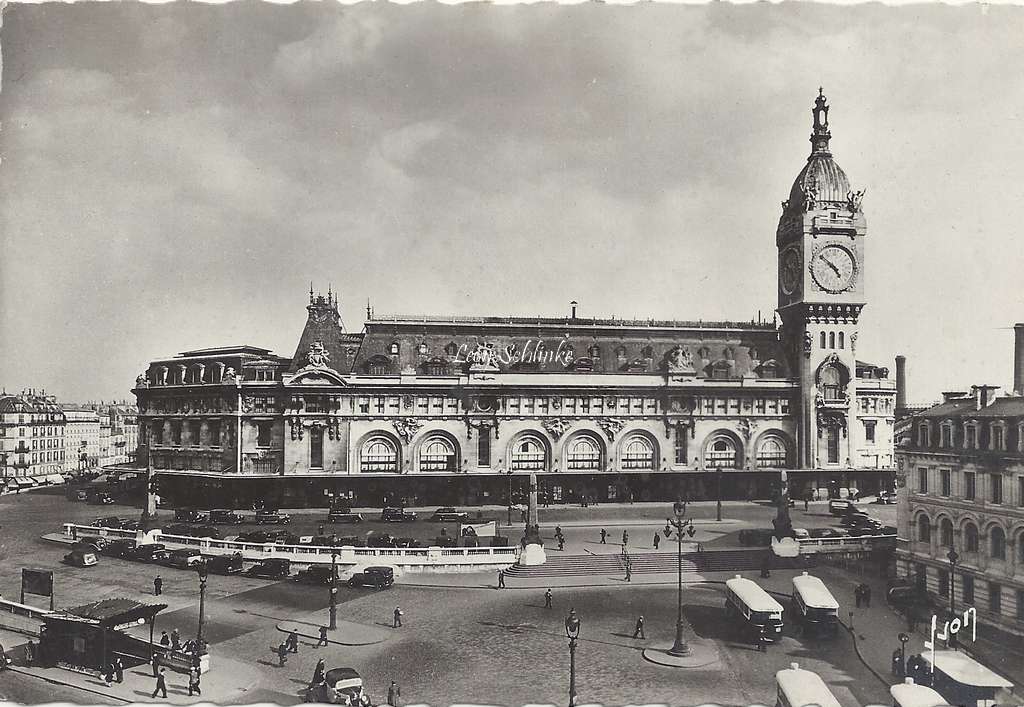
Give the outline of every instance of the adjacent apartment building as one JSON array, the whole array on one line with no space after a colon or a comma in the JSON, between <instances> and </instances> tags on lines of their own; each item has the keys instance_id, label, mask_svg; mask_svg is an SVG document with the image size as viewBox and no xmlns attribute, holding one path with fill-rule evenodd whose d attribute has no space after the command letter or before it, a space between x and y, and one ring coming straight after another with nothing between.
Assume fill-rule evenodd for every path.
<instances>
[{"instance_id":1,"label":"adjacent apartment building","mask_svg":"<svg viewBox=\"0 0 1024 707\"><path fill-rule=\"evenodd\" d=\"M3 486L10 489L33 487L40 484L64 482L62 475L65 469L66 459L65 416L55 398L42 391L28 389L17 395L0 394L0 465Z\"/></svg>"},{"instance_id":2,"label":"adjacent apartment building","mask_svg":"<svg viewBox=\"0 0 1024 707\"><path fill-rule=\"evenodd\" d=\"M987 623L1024 636L1024 324L1015 325L1015 369L1012 395L999 396L995 385L973 385L969 392L944 393L944 401L912 416L909 436L897 451L898 514L902 541L896 555L900 574L914 577L921 587L959 608L973 605Z\"/></svg>"}]
</instances>

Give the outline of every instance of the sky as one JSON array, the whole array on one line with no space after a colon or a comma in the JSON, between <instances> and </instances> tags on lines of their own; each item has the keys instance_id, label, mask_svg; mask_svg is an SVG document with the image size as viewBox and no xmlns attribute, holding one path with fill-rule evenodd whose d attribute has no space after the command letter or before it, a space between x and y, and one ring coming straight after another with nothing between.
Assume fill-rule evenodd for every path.
<instances>
[{"instance_id":1,"label":"sky","mask_svg":"<svg viewBox=\"0 0 1024 707\"><path fill-rule=\"evenodd\" d=\"M895 354L907 355L910 402L924 402L974 383L1012 384L1013 322L1024 321L1023 258L1017 218L1024 208L1024 42L1024 7L767 5L411 5L306 3L282 5L242 1L225 5L104 3L7 5L0 34L3 64L0 118L0 382L8 391L41 387L67 401L124 398L149 360L193 348L247 343L291 356L304 324L309 285L338 292L345 326L360 331L368 298L376 313L561 316L578 300L580 316L744 320L770 316L776 304L775 232L783 201L810 150L811 109L819 85L829 98L833 153L856 189L865 188L867 306L862 314L857 358L891 367Z\"/></svg>"}]
</instances>

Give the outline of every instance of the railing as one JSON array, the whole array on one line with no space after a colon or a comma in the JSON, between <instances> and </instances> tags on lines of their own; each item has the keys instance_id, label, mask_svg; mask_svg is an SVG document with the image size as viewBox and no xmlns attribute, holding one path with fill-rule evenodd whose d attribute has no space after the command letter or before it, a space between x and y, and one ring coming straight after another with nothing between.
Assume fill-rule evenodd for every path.
<instances>
[{"instance_id":1,"label":"railing","mask_svg":"<svg viewBox=\"0 0 1024 707\"><path fill-rule=\"evenodd\" d=\"M894 534L833 538L806 538L798 540L801 554L807 554L833 552L868 551L876 547L892 544L894 548L898 537Z\"/></svg>"},{"instance_id":2,"label":"railing","mask_svg":"<svg viewBox=\"0 0 1024 707\"><path fill-rule=\"evenodd\" d=\"M246 560L260 560L270 558L286 559L303 564L330 563L334 554L339 564L346 565L362 564L367 560L377 559L383 563L404 566L410 569L435 566L444 567L511 564L517 561L521 549L517 546L508 547L424 548L370 548L347 546L332 547L307 545L264 544L164 534L157 529L147 534L147 542L165 544L169 549L194 548L211 555L241 553ZM62 530L65 537L79 539L88 536L136 538L139 531L105 528L65 523Z\"/></svg>"}]
</instances>

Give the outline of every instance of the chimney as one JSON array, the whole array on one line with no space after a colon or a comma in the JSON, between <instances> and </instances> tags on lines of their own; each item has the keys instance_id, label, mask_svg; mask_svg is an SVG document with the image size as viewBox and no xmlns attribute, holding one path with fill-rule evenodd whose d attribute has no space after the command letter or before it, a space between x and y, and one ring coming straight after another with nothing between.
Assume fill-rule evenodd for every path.
<instances>
[{"instance_id":1,"label":"chimney","mask_svg":"<svg viewBox=\"0 0 1024 707\"><path fill-rule=\"evenodd\" d=\"M971 392L975 402L975 409L980 410L988 406L995 400L997 391L1000 386L984 385L979 385L971 387Z\"/></svg>"},{"instance_id":2,"label":"chimney","mask_svg":"<svg viewBox=\"0 0 1024 707\"><path fill-rule=\"evenodd\" d=\"M574 300L570 302L571 308L571 317L574 321L577 317L577 310L578 302Z\"/></svg>"},{"instance_id":3,"label":"chimney","mask_svg":"<svg viewBox=\"0 0 1024 707\"><path fill-rule=\"evenodd\" d=\"M943 403L946 403L963 398L965 394L960 391L943 391L942 394Z\"/></svg>"},{"instance_id":4,"label":"chimney","mask_svg":"<svg viewBox=\"0 0 1024 707\"><path fill-rule=\"evenodd\" d=\"M1014 327L1015 338L1014 361L1013 393L1016 395L1024 395L1024 323L1017 323Z\"/></svg>"},{"instance_id":5,"label":"chimney","mask_svg":"<svg viewBox=\"0 0 1024 707\"><path fill-rule=\"evenodd\" d=\"M895 358L896 376L896 393L895 408L896 416L900 417L906 408L906 357L898 354Z\"/></svg>"}]
</instances>

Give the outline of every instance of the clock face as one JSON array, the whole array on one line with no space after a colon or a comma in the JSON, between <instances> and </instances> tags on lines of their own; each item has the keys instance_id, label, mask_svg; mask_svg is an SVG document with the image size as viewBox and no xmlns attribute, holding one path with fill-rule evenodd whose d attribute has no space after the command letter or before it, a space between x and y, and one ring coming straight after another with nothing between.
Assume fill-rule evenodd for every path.
<instances>
[{"instance_id":1,"label":"clock face","mask_svg":"<svg viewBox=\"0 0 1024 707\"><path fill-rule=\"evenodd\" d=\"M829 245L818 251L813 258L810 265L811 273L815 281L823 290L833 293L837 293L847 290L852 286L856 269L856 262L852 253L845 248L837 245Z\"/></svg>"},{"instance_id":2,"label":"clock face","mask_svg":"<svg viewBox=\"0 0 1024 707\"><path fill-rule=\"evenodd\" d=\"M784 293L788 295L792 294L799 289L801 272L800 254L798 250L794 249L790 249L783 254L781 263L780 272L781 287Z\"/></svg>"}]
</instances>

